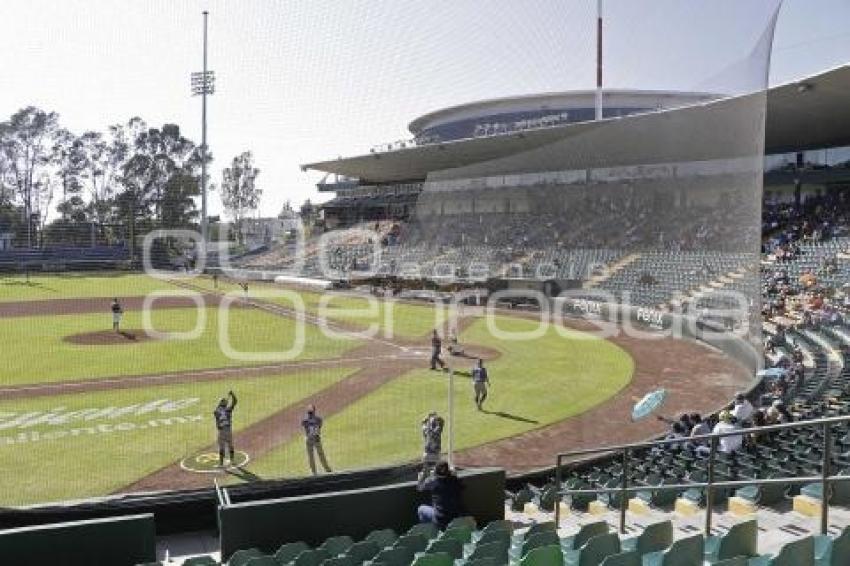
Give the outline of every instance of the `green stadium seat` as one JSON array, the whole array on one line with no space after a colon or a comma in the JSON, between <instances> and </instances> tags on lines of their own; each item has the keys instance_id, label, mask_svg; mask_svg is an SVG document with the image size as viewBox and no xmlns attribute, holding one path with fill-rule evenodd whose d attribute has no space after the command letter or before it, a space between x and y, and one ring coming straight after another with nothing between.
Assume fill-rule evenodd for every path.
<instances>
[{"instance_id":1,"label":"green stadium seat","mask_svg":"<svg viewBox=\"0 0 850 566\"><path fill-rule=\"evenodd\" d=\"M427 554L442 553L448 554L453 559L459 559L463 557L463 542L454 538L441 538L430 543L426 551Z\"/></svg>"},{"instance_id":2,"label":"green stadium seat","mask_svg":"<svg viewBox=\"0 0 850 566\"><path fill-rule=\"evenodd\" d=\"M817 566L837 566L850 564L850 526L847 526L838 537L834 539L826 535L817 536L815 539L815 556Z\"/></svg>"},{"instance_id":3,"label":"green stadium seat","mask_svg":"<svg viewBox=\"0 0 850 566\"><path fill-rule=\"evenodd\" d=\"M449 528L444 531L440 537L442 539L454 539L459 541L463 544L471 542L473 530L467 526L455 526L457 527Z\"/></svg>"},{"instance_id":4,"label":"green stadium seat","mask_svg":"<svg viewBox=\"0 0 850 566\"><path fill-rule=\"evenodd\" d=\"M228 566L246 566L248 561L252 559L265 556L258 548L250 548L237 551L231 556L229 561L227 562Z\"/></svg>"},{"instance_id":5,"label":"green stadium seat","mask_svg":"<svg viewBox=\"0 0 850 566\"><path fill-rule=\"evenodd\" d=\"M503 540L499 541L488 542L483 544L479 542L474 548L468 559L471 561L486 558L492 559L499 566L508 562L510 545L508 541Z\"/></svg>"},{"instance_id":6,"label":"green stadium seat","mask_svg":"<svg viewBox=\"0 0 850 566\"><path fill-rule=\"evenodd\" d=\"M388 547L392 545L398 537L394 530L390 529L383 529L379 530L376 530L369 533L363 541L374 542L380 549Z\"/></svg>"},{"instance_id":7,"label":"green stadium seat","mask_svg":"<svg viewBox=\"0 0 850 566\"><path fill-rule=\"evenodd\" d=\"M419 552L423 552L427 547L429 539L419 534L407 534L398 538L394 544L394 547L406 547L411 549L414 553Z\"/></svg>"},{"instance_id":8,"label":"green stadium seat","mask_svg":"<svg viewBox=\"0 0 850 566\"><path fill-rule=\"evenodd\" d=\"M220 563L213 558L209 556L199 556L186 559L182 562L182 566L218 566Z\"/></svg>"},{"instance_id":9,"label":"green stadium seat","mask_svg":"<svg viewBox=\"0 0 850 566\"><path fill-rule=\"evenodd\" d=\"M605 557L600 566L642 566L640 555L635 551L630 551L618 554L615 554Z\"/></svg>"},{"instance_id":10,"label":"green stadium seat","mask_svg":"<svg viewBox=\"0 0 850 566\"><path fill-rule=\"evenodd\" d=\"M511 555L517 558L524 556L534 549L540 547L554 545L560 545L561 542L556 531L544 531L535 534L525 539L521 546L515 547L511 550Z\"/></svg>"},{"instance_id":11,"label":"green stadium seat","mask_svg":"<svg viewBox=\"0 0 850 566\"><path fill-rule=\"evenodd\" d=\"M483 557L472 560L469 560L464 563L464 566L501 566L507 562L499 562L493 558L489 557Z\"/></svg>"},{"instance_id":12,"label":"green stadium seat","mask_svg":"<svg viewBox=\"0 0 850 566\"><path fill-rule=\"evenodd\" d=\"M301 552L309 550L309 546L304 541L298 541L296 542L286 543L280 546L274 555L275 560L280 564L286 564L293 561Z\"/></svg>"},{"instance_id":13,"label":"green stadium seat","mask_svg":"<svg viewBox=\"0 0 850 566\"><path fill-rule=\"evenodd\" d=\"M705 557L712 563L740 556L750 558L758 555L757 546L757 539L758 529L755 519L733 525L724 536L709 536L705 542Z\"/></svg>"},{"instance_id":14,"label":"green stadium seat","mask_svg":"<svg viewBox=\"0 0 850 566\"><path fill-rule=\"evenodd\" d=\"M417 557L413 562L413 566L453 566L454 560L451 556L445 553L439 552L438 553L428 554L423 554Z\"/></svg>"},{"instance_id":15,"label":"green stadium seat","mask_svg":"<svg viewBox=\"0 0 850 566\"><path fill-rule=\"evenodd\" d=\"M611 555L619 554L621 550L620 540L616 533L610 533L596 536L587 541L582 547L577 550L566 550L563 554L564 564L567 566L599 566L605 558Z\"/></svg>"},{"instance_id":16,"label":"green stadium seat","mask_svg":"<svg viewBox=\"0 0 850 566\"><path fill-rule=\"evenodd\" d=\"M702 564L704 557L704 539L702 535L696 535L674 541L667 551L659 552L653 552L642 556L642 566L698 566Z\"/></svg>"},{"instance_id":17,"label":"green stadium seat","mask_svg":"<svg viewBox=\"0 0 850 566\"><path fill-rule=\"evenodd\" d=\"M353 544L345 553L345 556L351 558L359 563L372 559L381 549L374 541L365 540Z\"/></svg>"},{"instance_id":18,"label":"green stadium seat","mask_svg":"<svg viewBox=\"0 0 850 566\"><path fill-rule=\"evenodd\" d=\"M564 561L560 546L556 545L542 547L536 548L523 557L519 564L522 566L564 566Z\"/></svg>"},{"instance_id":19,"label":"green stadium seat","mask_svg":"<svg viewBox=\"0 0 850 566\"><path fill-rule=\"evenodd\" d=\"M511 542L511 537L510 532L506 531L493 530L488 532L484 532L477 540L474 544L478 545L487 544L495 542L505 543L506 545L510 546Z\"/></svg>"},{"instance_id":20,"label":"green stadium seat","mask_svg":"<svg viewBox=\"0 0 850 566\"><path fill-rule=\"evenodd\" d=\"M432 523L418 523L412 527L407 531L406 535L419 535L429 540L437 537L439 533L438 527Z\"/></svg>"},{"instance_id":21,"label":"green stadium seat","mask_svg":"<svg viewBox=\"0 0 850 566\"><path fill-rule=\"evenodd\" d=\"M481 532L483 534L496 531L502 531L513 532L513 525L510 521L506 520L494 520L485 525Z\"/></svg>"},{"instance_id":22,"label":"green stadium seat","mask_svg":"<svg viewBox=\"0 0 850 566\"><path fill-rule=\"evenodd\" d=\"M608 524L604 521L589 523L581 526L577 534L563 538L561 543L564 549L569 550L575 550L581 547L590 539L596 536L607 534L609 530Z\"/></svg>"},{"instance_id":23,"label":"green stadium seat","mask_svg":"<svg viewBox=\"0 0 850 566\"><path fill-rule=\"evenodd\" d=\"M748 558L743 556L739 556L720 561L721 562L713 562L711 566L748 566Z\"/></svg>"},{"instance_id":24,"label":"green stadium seat","mask_svg":"<svg viewBox=\"0 0 850 566\"><path fill-rule=\"evenodd\" d=\"M262 556L249 559L245 566L278 566L277 561L271 556Z\"/></svg>"},{"instance_id":25,"label":"green stadium seat","mask_svg":"<svg viewBox=\"0 0 850 566\"><path fill-rule=\"evenodd\" d=\"M527 539L532 536L540 532L551 531L557 531L556 526L554 522L548 521L546 522L542 522L531 525L525 533L519 536L520 539Z\"/></svg>"},{"instance_id":26,"label":"green stadium seat","mask_svg":"<svg viewBox=\"0 0 850 566\"><path fill-rule=\"evenodd\" d=\"M468 516L462 516L454 519L449 522L446 529L450 529L458 527L466 527L473 531L477 529L478 527L477 523L474 517Z\"/></svg>"},{"instance_id":27,"label":"green stadium seat","mask_svg":"<svg viewBox=\"0 0 850 566\"><path fill-rule=\"evenodd\" d=\"M343 535L341 536L336 536L326 539L318 548L327 551L330 556L333 557L337 556L346 552L346 550L354 544L353 539L349 536Z\"/></svg>"},{"instance_id":28,"label":"green stadium seat","mask_svg":"<svg viewBox=\"0 0 850 566\"><path fill-rule=\"evenodd\" d=\"M307 550L300 553L292 562L293 566L319 566L326 560L331 557L326 550L321 549Z\"/></svg>"},{"instance_id":29,"label":"green stadium seat","mask_svg":"<svg viewBox=\"0 0 850 566\"><path fill-rule=\"evenodd\" d=\"M656 552L664 550L672 544L673 540L673 524L669 521L665 521L648 525L639 536L622 540L622 547L624 551L636 551L639 556L652 552Z\"/></svg>"},{"instance_id":30,"label":"green stadium seat","mask_svg":"<svg viewBox=\"0 0 850 566\"><path fill-rule=\"evenodd\" d=\"M377 563L385 563L389 566L409 566L413 559L415 551L405 545L381 550L373 560L372 565L373 566Z\"/></svg>"},{"instance_id":31,"label":"green stadium seat","mask_svg":"<svg viewBox=\"0 0 850 566\"><path fill-rule=\"evenodd\" d=\"M353 558L349 556L342 555L326 559L321 566L360 566L362 563L362 561L358 561Z\"/></svg>"},{"instance_id":32,"label":"green stadium seat","mask_svg":"<svg viewBox=\"0 0 850 566\"><path fill-rule=\"evenodd\" d=\"M775 557L763 556L752 558L748 561L748 566L814 566L814 538L810 536L785 544Z\"/></svg>"}]
</instances>

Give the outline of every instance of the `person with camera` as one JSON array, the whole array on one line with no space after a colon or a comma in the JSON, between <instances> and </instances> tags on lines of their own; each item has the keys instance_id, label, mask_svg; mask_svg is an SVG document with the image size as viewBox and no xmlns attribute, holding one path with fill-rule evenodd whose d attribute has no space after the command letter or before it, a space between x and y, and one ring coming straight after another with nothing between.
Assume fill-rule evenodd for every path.
<instances>
[{"instance_id":1,"label":"person with camera","mask_svg":"<svg viewBox=\"0 0 850 566\"><path fill-rule=\"evenodd\" d=\"M441 529L445 529L451 520L463 515L462 491L463 487L460 481L450 468L446 461L438 461L435 466L432 474L421 479L418 485L419 492L431 492L431 504L421 504L417 510L418 519L420 523L434 523Z\"/></svg>"},{"instance_id":2,"label":"person with camera","mask_svg":"<svg viewBox=\"0 0 850 566\"><path fill-rule=\"evenodd\" d=\"M445 425L444 420L436 411L432 411L422 420L421 429L423 440L423 456L422 458L423 466L420 478L426 477L439 461L441 452L441 435Z\"/></svg>"}]
</instances>

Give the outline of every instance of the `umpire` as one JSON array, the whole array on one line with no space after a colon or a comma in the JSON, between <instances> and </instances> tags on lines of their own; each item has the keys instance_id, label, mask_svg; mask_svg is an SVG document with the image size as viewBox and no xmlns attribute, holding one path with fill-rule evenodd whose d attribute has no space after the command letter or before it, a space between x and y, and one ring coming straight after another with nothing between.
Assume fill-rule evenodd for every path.
<instances>
[{"instance_id":1,"label":"umpire","mask_svg":"<svg viewBox=\"0 0 850 566\"><path fill-rule=\"evenodd\" d=\"M305 417L302 421L302 426L305 432L306 448L309 466L313 475L317 475L317 470L315 460L315 454L317 454L325 472L330 473L331 469L327 461L321 442L321 430L323 422L321 418L317 415L315 406L311 404L307 408L307 412Z\"/></svg>"}]
</instances>

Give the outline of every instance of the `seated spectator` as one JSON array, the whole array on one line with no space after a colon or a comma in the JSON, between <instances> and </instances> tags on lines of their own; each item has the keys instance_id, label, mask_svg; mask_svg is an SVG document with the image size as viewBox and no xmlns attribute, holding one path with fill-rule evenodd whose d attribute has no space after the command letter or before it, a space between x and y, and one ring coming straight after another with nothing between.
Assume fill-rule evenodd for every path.
<instances>
[{"instance_id":1,"label":"seated spectator","mask_svg":"<svg viewBox=\"0 0 850 566\"><path fill-rule=\"evenodd\" d=\"M743 435L730 435L718 439L718 450L723 453L729 454L737 452L741 450L743 442ZM740 430L740 426L734 421L734 418L729 411L722 411L719 416L719 421L712 431L715 434L728 433Z\"/></svg>"},{"instance_id":2,"label":"seated spectator","mask_svg":"<svg viewBox=\"0 0 850 566\"><path fill-rule=\"evenodd\" d=\"M461 497L462 485L457 477L451 470L447 462L441 461L436 464L432 475L421 480L418 486L419 492L430 492L432 500L431 505L424 504L419 506L417 512L419 521L423 523L433 523L444 529L451 520L463 514L463 505Z\"/></svg>"},{"instance_id":3,"label":"seated spectator","mask_svg":"<svg viewBox=\"0 0 850 566\"><path fill-rule=\"evenodd\" d=\"M690 415L690 420L693 425L690 435L692 437L697 436L706 435L711 433L711 428L707 422L702 420L701 416L697 413ZM708 441L704 439L702 440L692 440L688 445L692 447L703 446L708 446Z\"/></svg>"}]
</instances>

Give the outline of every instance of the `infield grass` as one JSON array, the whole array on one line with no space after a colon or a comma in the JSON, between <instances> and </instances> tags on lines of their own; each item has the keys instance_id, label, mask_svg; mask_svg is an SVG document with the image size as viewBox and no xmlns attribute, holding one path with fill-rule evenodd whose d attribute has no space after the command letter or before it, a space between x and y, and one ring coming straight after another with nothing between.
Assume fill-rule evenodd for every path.
<instances>
[{"instance_id":1,"label":"infield grass","mask_svg":"<svg viewBox=\"0 0 850 566\"><path fill-rule=\"evenodd\" d=\"M472 386L468 376L456 376L454 385L455 405L455 449L460 450L515 435L580 414L614 396L630 382L634 367L631 356L614 344L570 329L563 337L551 326L542 337L529 341L497 340L490 335L484 320L479 319L462 334L462 342L485 345L498 350L502 356L488 364L492 388L483 413L474 407ZM333 469L353 469L413 460L421 456L422 444L419 421L431 410L447 413L447 374L422 369L410 372L386 385L337 414L328 416L324 425L323 444ZM283 473L288 476L301 476L307 473L303 439L288 443L253 463L250 469L259 474ZM524 332L535 328L536 322L499 316L498 324L503 331ZM455 358L460 370L468 372L472 361ZM448 446L444 432L443 449Z\"/></svg>"}]
</instances>

